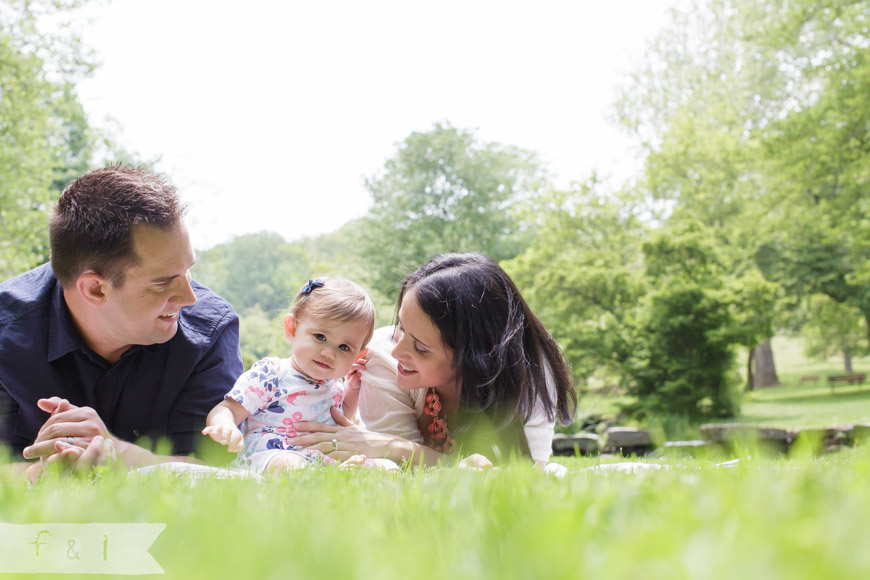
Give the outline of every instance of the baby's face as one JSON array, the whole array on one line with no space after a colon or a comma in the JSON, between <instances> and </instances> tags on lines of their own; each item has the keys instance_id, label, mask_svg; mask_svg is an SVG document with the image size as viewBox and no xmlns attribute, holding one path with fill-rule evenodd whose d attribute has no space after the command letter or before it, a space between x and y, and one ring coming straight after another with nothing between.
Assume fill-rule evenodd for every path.
<instances>
[{"instance_id":1,"label":"baby's face","mask_svg":"<svg viewBox=\"0 0 870 580\"><path fill-rule=\"evenodd\" d=\"M292 352L293 367L315 380L337 379L346 375L364 347L364 341L370 330L370 325L362 320L339 322L309 317L300 320L292 320L289 325L285 320L285 327L288 341L293 345Z\"/></svg>"}]
</instances>

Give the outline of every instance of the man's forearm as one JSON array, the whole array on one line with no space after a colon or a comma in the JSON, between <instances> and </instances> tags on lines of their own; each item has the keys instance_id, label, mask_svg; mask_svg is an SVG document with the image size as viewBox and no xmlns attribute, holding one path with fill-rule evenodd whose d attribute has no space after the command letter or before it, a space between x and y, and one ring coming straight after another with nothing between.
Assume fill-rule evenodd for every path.
<instances>
[{"instance_id":1,"label":"man's forearm","mask_svg":"<svg viewBox=\"0 0 870 580\"><path fill-rule=\"evenodd\" d=\"M131 443L113 437L111 442L115 445L117 461L127 469L132 469L165 462L184 462L201 464L202 462L195 458L187 456L179 456L157 455L148 450ZM24 480L34 483L38 481L43 473L44 464L41 460L32 462L16 462L0 466L0 477L16 480ZM103 457L97 463L106 465L108 458ZM81 470L80 469L72 465L72 470ZM90 464L86 467L90 469Z\"/></svg>"},{"instance_id":2,"label":"man's forearm","mask_svg":"<svg viewBox=\"0 0 870 580\"><path fill-rule=\"evenodd\" d=\"M8 478L12 480L26 479L32 482L36 481L41 474L41 465L39 461L36 462L15 462L0 466L0 475L4 479Z\"/></svg>"},{"instance_id":3,"label":"man's forearm","mask_svg":"<svg viewBox=\"0 0 870 580\"><path fill-rule=\"evenodd\" d=\"M155 464L175 461L201 464L202 462L193 457L185 456L180 456L158 455L146 449L129 442L113 437L114 442L118 457L128 469L133 469Z\"/></svg>"}]
</instances>

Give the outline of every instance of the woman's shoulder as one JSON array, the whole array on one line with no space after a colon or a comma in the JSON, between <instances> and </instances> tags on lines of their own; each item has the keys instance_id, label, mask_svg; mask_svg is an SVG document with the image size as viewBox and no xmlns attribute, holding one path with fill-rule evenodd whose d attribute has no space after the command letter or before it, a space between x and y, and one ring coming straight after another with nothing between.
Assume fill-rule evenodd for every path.
<instances>
[{"instance_id":1,"label":"woman's shoulder","mask_svg":"<svg viewBox=\"0 0 870 580\"><path fill-rule=\"evenodd\" d=\"M362 375L363 380L369 378L377 382L395 383L398 362L391 355L394 346L393 339L393 326L377 328L367 347L366 359L368 361Z\"/></svg>"},{"instance_id":2,"label":"woman's shoulder","mask_svg":"<svg viewBox=\"0 0 870 580\"><path fill-rule=\"evenodd\" d=\"M366 347L368 351L367 358L371 359L374 357L384 359L392 359L391 353L394 346L393 337L395 328L393 325L377 328L374 332L371 339Z\"/></svg>"}]
</instances>

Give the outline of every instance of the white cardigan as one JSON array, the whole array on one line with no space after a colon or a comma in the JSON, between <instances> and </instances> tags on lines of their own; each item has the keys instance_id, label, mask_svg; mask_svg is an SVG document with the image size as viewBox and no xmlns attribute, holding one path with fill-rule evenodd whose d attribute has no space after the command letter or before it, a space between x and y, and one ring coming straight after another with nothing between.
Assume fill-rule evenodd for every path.
<instances>
[{"instance_id":1,"label":"white cardigan","mask_svg":"<svg viewBox=\"0 0 870 580\"><path fill-rule=\"evenodd\" d=\"M423 414L424 400L427 389L403 389L397 385L397 361L390 355L394 345L392 341L393 326L378 328L368 346L367 367L361 374L361 389L359 403L359 414L366 428L372 431L399 436L419 444L424 444L424 439L418 427L418 418ZM529 419L523 427L532 457L535 461L547 462L551 456L555 421L548 420L545 412L538 401ZM550 373L546 375L551 397L555 399L555 388Z\"/></svg>"}]
</instances>

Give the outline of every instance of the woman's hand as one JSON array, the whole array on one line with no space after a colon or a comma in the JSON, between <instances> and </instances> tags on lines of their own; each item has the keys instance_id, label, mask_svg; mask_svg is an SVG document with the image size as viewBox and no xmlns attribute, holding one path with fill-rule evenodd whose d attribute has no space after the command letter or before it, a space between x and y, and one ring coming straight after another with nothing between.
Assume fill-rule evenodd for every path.
<instances>
[{"instance_id":1,"label":"woman's hand","mask_svg":"<svg viewBox=\"0 0 870 580\"><path fill-rule=\"evenodd\" d=\"M337 425L321 423L301 421L294 422L294 428L297 432L305 434L288 439L290 444L317 450L335 459L342 461L349 459L352 455L364 455L368 457L391 457L392 445L402 439L392 436L372 432L354 424L334 407L330 410Z\"/></svg>"}]
</instances>

